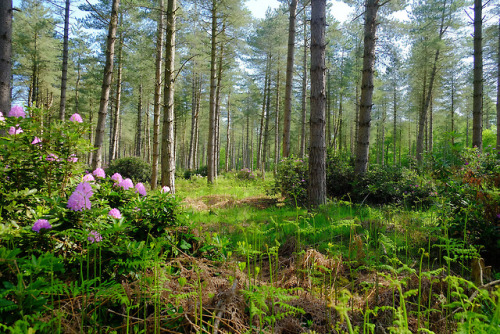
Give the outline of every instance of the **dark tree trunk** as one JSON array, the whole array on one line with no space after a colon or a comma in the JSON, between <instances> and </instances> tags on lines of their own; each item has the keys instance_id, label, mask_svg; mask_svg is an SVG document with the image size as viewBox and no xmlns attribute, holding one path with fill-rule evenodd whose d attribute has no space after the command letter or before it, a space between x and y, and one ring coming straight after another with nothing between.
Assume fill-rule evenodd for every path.
<instances>
[{"instance_id":1,"label":"dark tree trunk","mask_svg":"<svg viewBox=\"0 0 500 334\"><path fill-rule=\"evenodd\" d=\"M299 156L302 158L304 157L306 149L306 128L307 106L306 102L307 86L307 21L306 12L304 9L303 20L303 58L302 85L301 108L301 127L300 148L300 152Z\"/></svg>"},{"instance_id":2,"label":"dark tree trunk","mask_svg":"<svg viewBox=\"0 0 500 334\"><path fill-rule=\"evenodd\" d=\"M215 139L216 135L216 128L215 124L216 118L216 98L217 80L216 76L217 72L216 56L217 30L217 1L212 0L212 6L211 13L212 17L211 26L211 49L210 72L210 86L209 109L208 143L207 144L207 182L210 184L214 182L215 178L215 147L216 143Z\"/></svg>"},{"instance_id":3,"label":"dark tree trunk","mask_svg":"<svg viewBox=\"0 0 500 334\"><path fill-rule=\"evenodd\" d=\"M113 69L114 48L115 44L118 19L118 11L120 0L113 0L107 41L106 54L106 62L104 72L99 111L94 144L95 151L94 152L94 157L92 163L92 170L102 166L102 157L106 118L109 100Z\"/></svg>"},{"instance_id":4,"label":"dark tree trunk","mask_svg":"<svg viewBox=\"0 0 500 334\"><path fill-rule=\"evenodd\" d=\"M368 164L369 154L370 124L371 120L372 100L374 87L373 80L373 76L375 57L376 23L378 8L378 0L367 0L365 9L364 40L364 50L363 67L361 87L360 107L359 118L359 126L356 149L355 174L360 175L366 173Z\"/></svg>"},{"instance_id":5,"label":"dark tree trunk","mask_svg":"<svg viewBox=\"0 0 500 334\"><path fill-rule=\"evenodd\" d=\"M325 92L325 52L326 44L325 40L326 20L326 0L311 0L311 7L311 95L310 104L311 108L310 123L309 174L308 199L311 206L318 206L326 203L326 153L325 130L326 123L325 118L326 95Z\"/></svg>"},{"instance_id":6,"label":"dark tree trunk","mask_svg":"<svg viewBox=\"0 0 500 334\"><path fill-rule=\"evenodd\" d=\"M12 53L12 0L2 0L0 3L0 110L6 116L10 110L11 106L11 73L12 63L11 59Z\"/></svg>"},{"instance_id":7,"label":"dark tree trunk","mask_svg":"<svg viewBox=\"0 0 500 334\"><path fill-rule=\"evenodd\" d=\"M286 76L285 99L285 103L283 131L283 157L286 158L290 156L290 132L291 124L292 102L293 76L294 57L295 41L295 35L296 31L295 28L296 18L297 0L291 0L290 7L289 21L288 44Z\"/></svg>"},{"instance_id":8,"label":"dark tree trunk","mask_svg":"<svg viewBox=\"0 0 500 334\"><path fill-rule=\"evenodd\" d=\"M70 0L66 0L65 3L64 31L63 42L63 56L61 86L60 106L59 115L60 120L63 121L65 120L66 98L67 81L68 63L68 51L69 29L70 7Z\"/></svg>"},{"instance_id":9,"label":"dark tree trunk","mask_svg":"<svg viewBox=\"0 0 500 334\"><path fill-rule=\"evenodd\" d=\"M483 88L483 70L482 47L482 0L475 0L474 3L474 71L473 75L474 79L473 88L473 122L472 145L482 151L482 122L483 114L482 110Z\"/></svg>"},{"instance_id":10,"label":"dark tree trunk","mask_svg":"<svg viewBox=\"0 0 500 334\"><path fill-rule=\"evenodd\" d=\"M142 111L143 107L142 98L142 82L139 87L139 95L138 99L137 118L136 127L135 152L135 156L137 157L141 157L142 139L143 141L142 134Z\"/></svg>"},{"instance_id":11,"label":"dark tree trunk","mask_svg":"<svg viewBox=\"0 0 500 334\"><path fill-rule=\"evenodd\" d=\"M155 189L158 182L158 166L160 154L159 149L160 116L161 100L161 93L162 81L161 76L162 72L163 52L163 36L164 16L163 12L164 4L164 0L159 0L159 7L157 29L156 54L155 75L154 107L153 130L153 143L152 166L151 189Z\"/></svg>"}]
</instances>

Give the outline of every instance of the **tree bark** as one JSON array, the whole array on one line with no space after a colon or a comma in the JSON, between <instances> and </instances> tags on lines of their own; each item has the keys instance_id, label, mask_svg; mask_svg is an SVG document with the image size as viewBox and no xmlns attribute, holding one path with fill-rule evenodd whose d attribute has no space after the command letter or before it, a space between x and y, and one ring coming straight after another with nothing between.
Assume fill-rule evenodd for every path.
<instances>
[{"instance_id":1,"label":"tree bark","mask_svg":"<svg viewBox=\"0 0 500 334\"><path fill-rule=\"evenodd\" d=\"M230 167L229 164L230 159L231 139L230 133L231 129L231 123L230 102L230 94L229 92L227 99L227 121L226 142L225 163L225 171L228 172Z\"/></svg>"},{"instance_id":2,"label":"tree bark","mask_svg":"<svg viewBox=\"0 0 500 334\"><path fill-rule=\"evenodd\" d=\"M111 137L109 151L109 161L117 159L119 150L119 127L120 115L121 101L122 81L123 59L123 33L120 33L118 49L118 64L116 84L116 89L115 106L113 114L111 128L112 132ZM120 24L122 24L123 18L120 14Z\"/></svg>"},{"instance_id":3,"label":"tree bark","mask_svg":"<svg viewBox=\"0 0 500 334\"><path fill-rule=\"evenodd\" d=\"M474 79L473 86L473 122L472 145L482 151L482 122L483 114L482 110L483 88L483 70L482 47L482 0L475 0L474 3L474 71L473 75Z\"/></svg>"},{"instance_id":4,"label":"tree bark","mask_svg":"<svg viewBox=\"0 0 500 334\"><path fill-rule=\"evenodd\" d=\"M297 0L291 0L290 6L288 41L287 61L286 74L285 101L283 132L283 157L286 158L290 156L290 132L291 124L292 102L293 76L294 57L295 39L295 32L296 34L295 26L296 18Z\"/></svg>"},{"instance_id":5,"label":"tree bark","mask_svg":"<svg viewBox=\"0 0 500 334\"><path fill-rule=\"evenodd\" d=\"M276 82L276 86L275 109L275 156L274 175L276 176L277 171L277 167L280 159L280 138L279 134L280 104L280 93L279 95L280 87L280 76L279 63L278 61L278 66Z\"/></svg>"},{"instance_id":6,"label":"tree bark","mask_svg":"<svg viewBox=\"0 0 500 334\"><path fill-rule=\"evenodd\" d=\"M63 44L63 56L61 86L60 106L59 115L60 120L63 121L65 120L66 98L67 79L68 65L68 52L69 28L70 6L70 0L66 0L65 3L64 31Z\"/></svg>"},{"instance_id":7,"label":"tree bark","mask_svg":"<svg viewBox=\"0 0 500 334\"><path fill-rule=\"evenodd\" d=\"M311 3L311 94L310 105L311 109L310 120L310 138L309 161L309 175L308 196L309 204L314 207L321 205L326 203L326 152L325 129L326 125L325 114L326 101L325 78L326 69L325 64L325 54L326 44L325 40L326 20L326 0L312 0Z\"/></svg>"},{"instance_id":8,"label":"tree bark","mask_svg":"<svg viewBox=\"0 0 500 334\"><path fill-rule=\"evenodd\" d=\"M378 0L367 0L365 11L364 38L364 48L363 69L361 87L360 107L359 116L359 126L356 149L355 174L360 175L365 174L367 170L369 155L370 125L371 119L372 101L374 85L373 82L373 76L375 57L376 23L378 8Z\"/></svg>"},{"instance_id":9,"label":"tree bark","mask_svg":"<svg viewBox=\"0 0 500 334\"><path fill-rule=\"evenodd\" d=\"M496 110L496 114L497 118L496 122L497 126L497 136L496 149L497 155L499 155L500 157L500 20L499 22L499 27L498 25L499 31L498 45L497 64L497 93Z\"/></svg>"},{"instance_id":10,"label":"tree bark","mask_svg":"<svg viewBox=\"0 0 500 334\"><path fill-rule=\"evenodd\" d=\"M212 4L211 13L212 17L211 26L211 50L210 73L210 86L209 109L209 123L207 149L207 183L212 184L215 179L215 148L216 140L215 142L216 132L215 124L216 118L216 100L217 80L216 76L217 72L216 56L217 28L217 1L212 0Z\"/></svg>"},{"instance_id":11,"label":"tree bark","mask_svg":"<svg viewBox=\"0 0 500 334\"><path fill-rule=\"evenodd\" d=\"M427 117L427 111L430 105L431 97L433 90L433 86L437 70L437 64L439 59L440 51L439 43L438 45L435 54L433 65L430 77L429 84L426 94L424 105L421 111L419 119L417 140L416 147L416 154L417 162L419 166L422 164L423 157L424 139L424 135L425 125ZM439 34L439 42L441 41L446 29L445 30L444 24L446 9L446 4L447 0L443 0L443 7L441 16L441 20Z\"/></svg>"},{"instance_id":12,"label":"tree bark","mask_svg":"<svg viewBox=\"0 0 500 334\"><path fill-rule=\"evenodd\" d=\"M165 56L166 62L165 71L164 94L164 106L163 110L164 114L163 118L162 139L161 166L161 184L170 188L171 193L175 193L175 159L174 104L174 85L175 75L174 71L175 57L175 50L176 6L176 0L168 0L167 4L166 33L166 41L165 46L166 52Z\"/></svg>"},{"instance_id":13,"label":"tree bark","mask_svg":"<svg viewBox=\"0 0 500 334\"><path fill-rule=\"evenodd\" d=\"M142 82L139 86L138 108L137 109L137 120L136 127L135 152L134 152L136 157L141 157L142 139L143 141L142 134L142 110L143 106L142 99L142 87L143 89Z\"/></svg>"},{"instance_id":14,"label":"tree bark","mask_svg":"<svg viewBox=\"0 0 500 334\"><path fill-rule=\"evenodd\" d=\"M303 14L303 59L302 84L301 107L301 127L300 148L300 152L299 156L303 159L305 154L306 148L306 128L307 106L306 102L307 86L307 21L306 12L304 9Z\"/></svg>"},{"instance_id":15,"label":"tree bark","mask_svg":"<svg viewBox=\"0 0 500 334\"><path fill-rule=\"evenodd\" d=\"M11 72L12 62L11 58L12 54L12 0L4 0L0 2L0 111L6 116L10 110L11 106Z\"/></svg>"},{"instance_id":16,"label":"tree bark","mask_svg":"<svg viewBox=\"0 0 500 334\"><path fill-rule=\"evenodd\" d=\"M262 150L263 152L262 146L264 131L264 121L266 117L266 112L267 90L267 86L270 79L270 66L271 60L269 53L266 58L265 80L264 81L263 92L262 111L260 119L259 136L258 140L257 159L257 169L261 169L260 168L262 160Z\"/></svg>"},{"instance_id":17,"label":"tree bark","mask_svg":"<svg viewBox=\"0 0 500 334\"><path fill-rule=\"evenodd\" d=\"M164 0L159 0L159 10L157 28L156 54L155 73L154 109L153 128L153 143L152 166L151 189L155 189L158 182L158 165L160 153L159 150L160 115L161 99L161 94L162 80L161 76L162 72L163 52L163 36L164 16L163 12L164 6Z\"/></svg>"},{"instance_id":18,"label":"tree bark","mask_svg":"<svg viewBox=\"0 0 500 334\"><path fill-rule=\"evenodd\" d=\"M120 0L113 0L107 40L106 55L106 61L104 71L103 82L102 86L100 104L94 144L95 151L94 152L94 158L92 162L92 170L102 166L102 153L105 131L105 124L109 100L113 69L114 48L115 44L118 19L118 11Z\"/></svg>"}]
</instances>

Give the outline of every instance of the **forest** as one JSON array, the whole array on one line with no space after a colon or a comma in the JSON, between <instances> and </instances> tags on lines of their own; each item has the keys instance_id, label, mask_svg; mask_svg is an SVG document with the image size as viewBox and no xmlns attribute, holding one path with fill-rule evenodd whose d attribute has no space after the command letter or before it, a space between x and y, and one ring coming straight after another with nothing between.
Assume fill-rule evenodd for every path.
<instances>
[{"instance_id":1,"label":"forest","mask_svg":"<svg viewBox=\"0 0 500 334\"><path fill-rule=\"evenodd\" d=\"M468 0L293 0L263 1L225 0L1 0L0 5L0 323L0 333L311 333L500 333L500 5L498 1Z\"/></svg>"}]
</instances>

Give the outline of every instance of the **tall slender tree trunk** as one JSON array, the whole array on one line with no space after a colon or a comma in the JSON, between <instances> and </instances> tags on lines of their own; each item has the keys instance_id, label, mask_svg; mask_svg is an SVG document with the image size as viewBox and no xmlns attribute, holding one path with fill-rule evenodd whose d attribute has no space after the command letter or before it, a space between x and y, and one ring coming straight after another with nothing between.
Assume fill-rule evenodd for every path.
<instances>
[{"instance_id":1,"label":"tall slender tree trunk","mask_svg":"<svg viewBox=\"0 0 500 334\"><path fill-rule=\"evenodd\" d=\"M366 173L368 165L369 153L370 125L371 119L372 101L374 85L373 82L373 76L375 57L375 51L376 31L377 23L376 23L378 8L378 0L366 0L364 32L364 47L363 70L361 86L360 111L359 114L359 126L356 149L355 174L360 175Z\"/></svg>"},{"instance_id":2,"label":"tall slender tree trunk","mask_svg":"<svg viewBox=\"0 0 500 334\"><path fill-rule=\"evenodd\" d=\"M267 97L266 104L266 109L265 113L266 115L264 129L263 146L262 161L261 168L262 174L262 178L265 179L265 172L267 167L266 164L268 152L269 132L270 111L271 91L270 93L271 81L271 76L269 73L269 79L268 79L266 91L267 91L266 96ZM271 57L269 57L269 60L271 60Z\"/></svg>"},{"instance_id":3,"label":"tall slender tree trunk","mask_svg":"<svg viewBox=\"0 0 500 334\"><path fill-rule=\"evenodd\" d=\"M230 102L230 93L228 93L227 102L227 106L226 111L227 109L227 115L226 142L225 163L225 171L228 172L230 167L230 152L232 143L231 140L231 134L230 136L231 130L231 123Z\"/></svg>"},{"instance_id":4,"label":"tall slender tree trunk","mask_svg":"<svg viewBox=\"0 0 500 334\"><path fill-rule=\"evenodd\" d=\"M289 20L288 45L287 58L286 76L285 99L283 133L283 157L286 158L290 156L290 132L291 124L292 102L293 78L294 57L296 25L296 18L297 0L291 0L289 8L290 9Z\"/></svg>"},{"instance_id":5,"label":"tall slender tree trunk","mask_svg":"<svg viewBox=\"0 0 500 334\"><path fill-rule=\"evenodd\" d=\"M11 73L12 63L11 59L12 53L12 0L4 0L0 2L0 111L7 115L11 107Z\"/></svg>"},{"instance_id":6,"label":"tall slender tree trunk","mask_svg":"<svg viewBox=\"0 0 500 334\"><path fill-rule=\"evenodd\" d=\"M123 34L124 33L120 32L118 48L118 65L116 83L115 107L112 116L111 129L112 133L110 137L109 158L110 161L117 159L119 150L119 129L121 101L122 82L123 60ZM120 26L123 21L123 15L120 15Z\"/></svg>"},{"instance_id":7,"label":"tall slender tree trunk","mask_svg":"<svg viewBox=\"0 0 500 334\"><path fill-rule=\"evenodd\" d=\"M279 130L280 126L279 122L280 118L280 79L279 60L277 65L278 67L277 74L276 83L275 112L275 154L274 175L276 176L277 171L277 167L279 163L280 157L280 141Z\"/></svg>"},{"instance_id":8,"label":"tall slender tree trunk","mask_svg":"<svg viewBox=\"0 0 500 334\"><path fill-rule=\"evenodd\" d=\"M154 109L153 128L153 143L152 166L151 189L155 189L158 182L158 166L160 154L159 149L160 116L161 100L162 75L163 49L163 36L164 16L163 12L164 6L164 0L159 0L159 8L157 28L156 54L155 73Z\"/></svg>"},{"instance_id":9,"label":"tall slender tree trunk","mask_svg":"<svg viewBox=\"0 0 500 334\"><path fill-rule=\"evenodd\" d=\"M161 165L161 182L162 186L168 186L173 194L175 191L175 153L174 110L174 97L175 75L174 71L175 57L175 45L176 13L177 8L176 4L176 0L168 0L167 5L166 30L166 41L165 46L166 52L165 57L166 61L165 70L163 119L162 138Z\"/></svg>"},{"instance_id":10,"label":"tall slender tree trunk","mask_svg":"<svg viewBox=\"0 0 500 334\"><path fill-rule=\"evenodd\" d=\"M209 109L209 118L207 150L207 183L212 184L215 179L215 150L216 140L215 142L216 132L215 124L216 118L216 100L217 80L216 76L217 72L216 56L217 30L217 1L212 0L212 4L211 13L212 17L211 28L211 49L210 72L210 86Z\"/></svg>"},{"instance_id":11,"label":"tall slender tree trunk","mask_svg":"<svg viewBox=\"0 0 500 334\"><path fill-rule=\"evenodd\" d=\"M270 69L270 54L268 54L266 58L265 80L264 81L263 92L262 111L260 120L259 135L258 141L257 158L257 168L260 169L262 158L262 146L264 130L264 121L266 117L266 112L267 90L267 86L270 79L270 73L269 75Z\"/></svg>"},{"instance_id":12,"label":"tall slender tree trunk","mask_svg":"<svg viewBox=\"0 0 500 334\"><path fill-rule=\"evenodd\" d=\"M497 120L496 118L497 130L497 134L496 151L499 156L500 156L500 22L499 20L498 30L499 28L498 35L498 44L497 65L497 95L496 108L496 112Z\"/></svg>"},{"instance_id":13,"label":"tall slender tree trunk","mask_svg":"<svg viewBox=\"0 0 500 334\"><path fill-rule=\"evenodd\" d=\"M451 120L451 142L453 146L455 142L455 136L454 132L455 130L454 121L454 117L455 103L454 105L455 97L454 99L455 93L454 78L452 73L451 90L451 108L450 112Z\"/></svg>"},{"instance_id":14,"label":"tall slender tree trunk","mask_svg":"<svg viewBox=\"0 0 500 334\"><path fill-rule=\"evenodd\" d=\"M143 107L142 98L142 91L143 87L142 82L139 86L139 93L138 102L137 115L136 130L135 151L135 156L137 157L141 157L142 140L142 111Z\"/></svg>"},{"instance_id":15,"label":"tall slender tree trunk","mask_svg":"<svg viewBox=\"0 0 500 334\"><path fill-rule=\"evenodd\" d=\"M325 40L326 20L326 0L311 0L311 95L310 104L311 108L310 119L310 137L309 162L309 175L308 196L309 204L314 207L321 205L326 203L326 149L325 132L326 122L325 118L326 96L326 90L325 75L326 71L325 60L325 54L326 44Z\"/></svg>"},{"instance_id":16,"label":"tall slender tree trunk","mask_svg":"<svg viewBox=\"0 0 500 334\"><path fill-rule=\"evenodd\" d=\"M396 163L396 159L397 153L396 155L397 143L397 84L395 79L394 83L393 92L393 164L395 167Z\"/></svg>"},{"instance_id":17,"label":"tall slender tree trunk","mask_svg":"<svg viewBox=\"0 0 500 334\"><path fill-rule=\"evenodd\" d=\"M106 55L106 61L104 71L103 82L102 86L100 104L94 144L95 151L94 152L94 157L92 163L92 170L102 166L102 158L105 129L106 118L109 100L113 69L114 48L115 44L118 19L118 11L120 0L113 0L107 40Z\"/></svg>"},{"instance_id":18,"label":"tall slender tree trunk","mask_svg":"<svg viewBox=\"0 0 500 334\"><path fill-rule=\"evenodd\" d=\"M216 114L215 112L216 117L215 122L215 149L214 154L215 152L214 161L214 177L217 178L219 168L220 154L220 119L221 113L220 109L221 99L221 93L222 85L221 85L223 70L222 64L223 64L224 47L224 43L221 43L220 47L220 51L218 61L217 85L216 94ZM225 34L225 23L224 21L221 34Z\"/></svg>"},{"instance_id":19,"label":"tall slender tree trunk","mask_svg":"<svg viewBox=\"0 0 500 334\"><path fill-rule=\"evenodd\" d=\"M440 47L438 43L435 53L433 65L430 76L429 85L426 94L425 102L420 114L418 126L418 130L416 148L416 154L417 162L419 166L422 164L424 147L424 139L425 125L427 118L427 112L429 108L432 94L433 90L433 86L437 70L437 66L439 59L440 51ZM446 6L447 0L443 0L443 7L441 16L441 20L439 34L439 42L441 41L446 30L444 26L445 15L446 11Z\"/></svg>"},{"instance_id":20,"label":"tall slender tree trunk","mask_svg":"<svg viewBox=\"0 0 500 334\"><path fill-rule=\"evenodd\" d=\"M66 97L67 82L68 62L68 51L69 29L70 7L70 0L66 0L65 3L64 31L63 42L63 56L61 84L61 91L60 102L59 117L61 121L65 121Z\"/></svg>"},{"instance_id":21,"label":"tall slender tree trunk","mask_svg":"<svg viewBox=\"0 0 500 334\"><path fill-rule=\"evenodd\" d=\"M302 64L303 68L302 75L302 84L301 107L301 126L300 149L300 153L299 155L302 159L305 155L306 147L306 128L307 106L306 102L307 86L307 32L307 21L306 12L304 9L303 14L303 60Z\"/></svg>"},{"instance_id":22,"label":"tall slender tree trunk","mask_svg":"<svg viewBox=\"0 0 500 334\"><path fill-rule=\"evenodd\" d=\"M195 163L195 157L196 153L195 146L196 131L197 127L196 125L198 116L197 112L198 100L198 74L193 71L192 76L192 88L191 119L190 141L188 159L188 169L192 170L195 169L196 164Z\"/></svg>"},{"instance_id":23,"label":"tall slender tree trunk","mask_svg":"<svg viewBox=\"0 0 500 334\"><path fill-rule=\"evenodd\" d=\"M483 89L483 70L482 47L482 0L475 0L474 3L474 71L473 75L474 79L473 88L473 122L472 145L482 151L482 123L483 113L482 109Z\"/></svg>"}]
</instances>

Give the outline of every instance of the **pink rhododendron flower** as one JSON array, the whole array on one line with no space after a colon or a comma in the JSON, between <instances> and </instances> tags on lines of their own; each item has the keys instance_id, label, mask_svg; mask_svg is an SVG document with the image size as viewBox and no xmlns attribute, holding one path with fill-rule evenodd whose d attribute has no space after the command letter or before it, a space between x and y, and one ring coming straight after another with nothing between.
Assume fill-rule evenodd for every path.
<instances>
[{"instance_id":1,"label":"pink rhododendron flower","mask_svg":"<svg viewBox=\"0 0 500 334\"><path fill-rule=\"evenodd\" d=\"M32 228L32 230L38 233L40 233L40 230L43 229L51 229L52 227L50 223L47 220L43 219L38 219L34 224Z\"/></svg>"},{"instance_id":2,"label":"pink rhododendron flower","mask_svg":"<svg viewBox=\"0 0 500 334\"><path fill-rule=\"evenodd\" d=\"M42 142L42 140L38 137L35 136L34 140L30 143L33 145L38 144Z\"/></svg>"},{"instance_id":3,"label":"pink rhododendron flower","mask_svg":"<svg viewBox=\"0 0 500 334\"><path fill-rule=\"evenodd\" d=\"M23 131L19 125L16 125L16 127L11 126L8 132L9 135L16 135L22 133L23 133Z\"/></svg>"},{"instance_id":4,"label":"pink rhododendron flower","mask_svg":"<svg viewBox=\"0 0 500 334\"><path fill-rule=\"evenodd\" d=\"M164 186L163 188L162 186L161 193L166 193L170 192L170 188L168 186Z\"/></svg>"},{"instance_id":5,"label":"pink rhododendron flower","mask_svg":"<svg viewBox=\"0 0 500 334\"><path fill-rule=\"evenodd\" d=\"M26 115L22 107L18 106L13 106L15 107L12 107L8 115L8 117L13 117L18 118L20 117L25 118L26 116Z\"/></svg>"},{"instance_id":6,"label":"pink rhododendron flower","mask_svg":"<svg viewBox=\"0 0 500 334\"><path fill-rule=\"evenodd\" d=\"M147 195L145 187L142 183L137 183L135 187L136 189L136 193L137 191L140 195L145 196Z\"/></svg>"},{"instance_id":7,"label":"pink rhododendron flower","mask_svg":"<svg viewBox=\"0 0 500 334\"><path fill-rule=\"evenodd\" d=\"M117 208L114 208L110 210L108 214L111 217L116 219L120 219L122 218L121 213Z\"/></svg>"},{"instance_id":8,"label":"pink rhododendron flower","mask_svg":"<svg viewBox=\"0 0 500 334\"><path fill-rule=\"evenodd\" d=\"M90 184L85 182L82 182L77 186L75 190L69 198L67 205L68 208L74 211L81 211L84 209L90 209L91 205L90 198L93 194L92 188Z\"/></svg>"},{"instance_id":9,"label":"pink rhododendron flower","mask_svg":"<svg viewBox=\"0 0 500 334\"><path fill-rule=\"evenodd\" d=\"M0 122L6 121L5 120L5 119L3 114L0 110Z\"/></svg>"},{"instance_id":10,"label":"pink rhododendron flower","mask_svg":"<svg viewBox=\"0 0 500 334\"><path fill-rule=\"evenodd\" d=\"M57 155L51 153L50 152L46 158L47 161L59 161L59 159Z\"/></svg>"},{"instance_id":11,"label":"pink rhododendron flower","mask_svg":"<svg viewBox=\"0 0 500 334\"><path fill-rule=\"evenodd\" d=\"M121 183L123 180L122 176L118 173L116 173L112 175L111 178L113 180L118 183Z\"/></svg>"},{"instance_id":12,"label":"pink rhododendron flower","mask_svg":"<svg viewBox=\"0 0 500 334\"><path fill-rule=\"evenodd\" d=\"M83 178L82 180L85 182L88 182L95 181L94 177L93 175L89 173L90 174L86 174Z\"/></svg>"},{"instance_id":13,"label":"pink rhododendron flower","mask_svg":"<svg viewBox=\"0 0 500 334\"><path fill-rule=\"evenodd\" d=\"M126 178L126 179L120 182L119 185L121 187L125 190L127 190L134 187L133 183L130 178Z\"/></svg>"},{"instance_id":14,"label":"pink rhododendron flower","mask_svg":"<svg viewBox=\"0 0 500 334\"><path fill-rule=\"evenodd\" d=\"M82 123L83 121L82 117L77 113L73 114L69 119L69 121L74 122Z\"/></svg>"},{"instance_id":15,"label":"pink rhododendron flower","mask_svg":"<svg viewBox=\"0 0 500 334\"><path fill-rule=\"evenodd\" d=\"M93 171L93 175L100 178L105 178L105 172L102 168L98 168Z\"/></svg>"},{"instance_id":16,"label":"pink rhododendron flower","mask_svg":"<svg viewBox=\"0 0 500 334\"><path fill-rule=\"evenodd\" d=\"M96 231L91 231L88 236L88 238L87 238L90 243L98 242L102 241L102 236Z\"/></svg>"},{"instance_id":17,"label":"pink rhododendron flower","mask_svg":"<svg viewBox=\"0 0 500 334\"><path fill-rule=\"evenodd\" d=\"M73 154L66 160L69 162L75 163L78 162L78 159L75 154Z\"/></svg>"}]
</instances>

